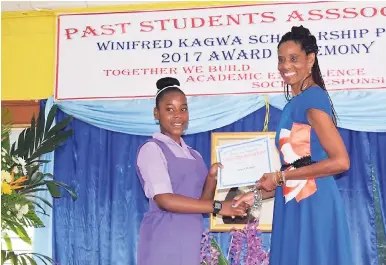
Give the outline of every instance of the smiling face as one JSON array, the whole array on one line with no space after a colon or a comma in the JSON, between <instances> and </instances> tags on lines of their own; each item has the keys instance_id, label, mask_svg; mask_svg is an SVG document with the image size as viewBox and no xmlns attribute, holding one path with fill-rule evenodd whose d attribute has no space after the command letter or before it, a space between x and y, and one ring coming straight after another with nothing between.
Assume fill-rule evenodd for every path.
<instances>
[{"instance_id":1,"label":"smiling face","mask_svg":"<svg viewBox=\"0 0 386 265\"><path fill-rule=\"evenodd\" d=\"M306 55L305 51L301 49L301 45L293 41L286 41L279 46L278 55L278 69L282 77L286 84L290 85L294 91L299 92L302 82L311 74L311 70L315 60L315 54L313 53Z\"/></svg>"},{"instance_id":2,"label":"smiling face","mask_svg":"<svg viewBox=\"0 0 386 265\"><path fill-rule=\"evenodd\" d=\"M186 96L182 93L177 91L173 91L164 95L159 102L159 106L154 109L154 117L159 121L162 133L170 137L174 140L179 143L182 134L188 123L189 117L187 102Z\"/></svg>"}]
</instances>

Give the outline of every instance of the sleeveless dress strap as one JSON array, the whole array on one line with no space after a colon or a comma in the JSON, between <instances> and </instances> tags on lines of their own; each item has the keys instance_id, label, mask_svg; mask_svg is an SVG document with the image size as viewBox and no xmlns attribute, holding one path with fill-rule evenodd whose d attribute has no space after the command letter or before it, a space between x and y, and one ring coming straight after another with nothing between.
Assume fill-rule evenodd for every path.
<instances>
[{"instance_id":1,"label":"sleeveless dress strap","mask_svg":"<svg viewBox=\"0 0 386 265\"><path fill-rule=\"evenodd\" d=\"M157 139L153 138L148 141L149 142L153 142L157 144L161 149L165 156L166 157L170 156L175 157L175 155L165 143Z\"/></svg>"}]
</instances>

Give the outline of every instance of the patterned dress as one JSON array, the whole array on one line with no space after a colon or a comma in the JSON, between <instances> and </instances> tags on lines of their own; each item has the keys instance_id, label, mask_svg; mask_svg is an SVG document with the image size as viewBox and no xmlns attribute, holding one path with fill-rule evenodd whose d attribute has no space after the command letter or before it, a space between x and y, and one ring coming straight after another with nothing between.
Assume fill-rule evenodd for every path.
<instances>
[{"instance_id":1,"label":"patterned dress","mask_svg":"<svg viewBox=\"0 0 386 265\"><path fill-rule=\"evenodd\" d=\"M356 265L352 260L351 245L347 220L343 202L333 176L304 180L294 180L286 181L285 186L276 188L270 262L270 265ZM311 87L292 99L284 108L277 130L276 143L281 155L281 161L283 166L290 164L304 157L311 156L311 160L316 162L328 158L314 130L310 125L307 119L307 109L318 109L332 116L329 99L325 91L319 87ZM294 166L287 166L285 170L293 170Z\"/></svg>"}]
</instances>

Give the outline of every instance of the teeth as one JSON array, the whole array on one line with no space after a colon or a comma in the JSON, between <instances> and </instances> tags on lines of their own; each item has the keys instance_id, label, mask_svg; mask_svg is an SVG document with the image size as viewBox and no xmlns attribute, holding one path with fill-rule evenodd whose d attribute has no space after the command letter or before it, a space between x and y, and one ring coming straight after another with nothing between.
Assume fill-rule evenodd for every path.
<instances>
[{"instance_id":1,"label":"teeth","mask_svg":"<svg viewBox=\"0 0 386 265\"><path fill-rule=\"evenodd\" d=\"M293 72L291 73L285 73L284 75L287 77L295 75L295 73Z\"/></svg>"},{"instance_id":2,"label":"teeth","mask_svg":"<svg viewBox=\"0 0 386 265\"><path fill-rule=\"evenodd\" d=\"M173 123L173 125L180 126L183 124L181 123Z\"/></svg>"}]
</instances>

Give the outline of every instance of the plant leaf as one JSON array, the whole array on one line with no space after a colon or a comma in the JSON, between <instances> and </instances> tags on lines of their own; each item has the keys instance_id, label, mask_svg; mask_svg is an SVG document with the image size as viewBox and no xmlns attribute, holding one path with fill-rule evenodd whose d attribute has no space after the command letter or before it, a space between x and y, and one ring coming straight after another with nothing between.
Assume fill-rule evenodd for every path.
<instances>
[{"instance_id":1,"label":"plant leaf","mask_svg":"<svg viewBox=\"0 0 386 265\"><path fill-rule=\"evenodd\" d=\"M41 164L48 163L52 160L40 160L36 159L36 160L31 161L25 164L28 165L29 165L33 163L37 163Z\"/></svg>"},{"instance_id":2,"label":"plant leaf","mask_svg":"<svg viewBox=\"0 0 386 265\"><path fill-rule=\"evenodd\" d=\"M71 121L73 117L70 116L50 128L53 122L54 117L56 112L57 106L55 105L50 111L50 117L48 117L47 124L44 124L45 120L44 115L44 111L40 112L37 120L32 116L31 122L31 126L20 133L18 139L17 146L13 146L12 150L11 155L17 155L25 159L28 164L29 164L42 155L51 152L63 142L67 140L72 134L72 129L68 130L63 130ZM42 160L41 163L45 163L46 161Z\"/></svg>"},{"instance_id":3,"label":"plant leaf","mask_svg":"<svg viewBox=\"0 0 386 265\"><path fill-rule=\"evenodd\" d=\"M26 198L33 198L41 200L41 201L51 208L53 207L51 203L49 201L42 197L36 195L32 195L28 194L27 196L26 194Z\"/></svg>"},{"instance_id":4,"label":"plant leaf","mask_svg":"<svg viewBox=\"0 0 386 265\"><path fill-rule=\"evenodd\" d=\"M25 195L29 194L33 194L33 192L30 192L33 190L38 187L46 185L44 181L41 181L33 184L28 185L28 187L24 188L17 193L21 194L25 194Z\"/></svg>"},{"instance_id":5,"label":"plant leaf","mask_svg":"<svg viewBox=\"0 0 386 265\"><path fill-rule=\"evenodd\" d=\"M21 239L26 243L30 245L32 244L31 238L30 237L25 229L22 225L18 225L17 228L17 234L20 238Z\"/></svg>"},{"instance_id":6,"label":"plant leaf","mask_svg":"<svg viewBox=\"0 0 386 265\"><path fill-rule=\"evenodd\" d=\"M38 228L45 227L44 223L41 220L34 211L30 211L25 215L24 216L25 220L28 221L30 227Z\"/></svg>"},{"instance_id":7,"label":"plant leaf","mask_svg":"<svg viewBox=\"0 0 386 265\"><path fill-rule=\"evenodd\" d=\"M52 181L46 181L46 184L49 191L52 197L57 198L58 198L62 197L59 189L57 185Z\"/></svg>"},{"instance_id":8,"label":"plant leaf","mask_svg":"<svg viewBox=\"0 0 386 265\"><path fill-rule=\"evenodd\" d=\"M31 203L42 210L42 212L39 212L42 214L48 216L44 208L38 203L34 201L31 201Z\"/></svg>"},{"instance_id":9,"label":"plant leaf","mask_svg":"<svg viewBox=\"0 0 386 265\"><path fill-rule=\"evenodd\" d=\"M36 134L35 121L34 114L31 121L31 125L28 137L26 142L27 144L27 150L26 155L28 156L34 152L37 139L36 138Z\"/></svg>"},{"instance_id":10,"label":"plant leaf","mask_svg":"<svg viewBox=\"0 0 386 265\"><path fill-rule=\"evenodd\" d=\"M72 117L70 116L61 121L51 128L45 136L48 138L56 134L62 130L72 121Z\"/></svg>"},{"instance_id":11,"label":"plant leaf","mask_svg":"<svg viewBox=\"0 0 386 265\"><path fill-rule=\"evenodd\" d=\"M22 253L18 255L20 257L24 257L29 260L30 264L36 264L36 261L30 257L30 255L38 258L45 264L47 265L47 262L53 264L55 264L54 263L53 259L45 255L37 253Z\"/></svg>"},{"instance_id":12,"label":"plant leaf","mask_svg":"<svg viewBox=\"0 0 386 265\"><path fill-rule=\"evenodd\" d=\"M34 173L38 171L40 166L38 165L30 165L32 166L28 166L27 169L27 174L28 176L32 176Z\"/></svg>"},{"instance_id":13,"label":"plant leaf","mask_svg":"<svg viewBox=\"0 0 386 265\"><path fill-rule=\"evenodd\" d=\"M38 183L44 178L44 174L41 172L39 171L37 171L32 174L30 180L29 178L29 183L32 184Z\"/></svg>"},{"instance_id":14,"label":"plant leaf","mask_svg":"<svg viewBox=\"0 0 386 265\"><path fill-rule=\"evenodd\" d=\"M12 145L10 152L12 154L16 153L15 152L16 147L16 143L15 141Z\"/></svg>"},{"instance_id":15,"label":"plant leaf","mask_svg":"<svg viewBox=\"0 0 386 265\"><path fill-rule=\"evenodd\" d=\"M45 173L44 176L46 176L52 179L54 178L54 175L50 173Z\"/></svg>"},{"instance_id":16,"label":"plant leaf","mask_svg":"<svg viewBox=\"0 0 386 265\"><path fill-rule=\"evenodd\" d=\"M17 149L15 150L15 154L19 156L21 156L21 154L23 151L23 147L25 136L25 132L26 134L27 129L24 129L19 135L17 143Z\"/></svg>"},{"instance_id":17,"label":"plant leaf","mask_svg":"<svg viewBox=\"0 0 386 265\"><path fill-rule=\"evenodd\" d=\"M12 251L9 252L10 256L11 264L18 265L17 255Z\"/></svg>"},{"instance_id":18,"label":"plant leaf","mask_svg":"<svg viewBox=\"0 0 386 265\"><path fill-rule=\"evenodd\" d=\"M27 232L24 227L20 224L16 222L11 223L13 224L9 223L9 225L10 229L17 235L18 235L20 239L21 239L26 243L30 245L32 244L31 241L31 240Z\"/></svg>"},{"instance_id":19,"label":"plant leaf","mask_svg":"<svg viewBox=\"0 0 386 265\"><path fill-rule=\"evenodd\" d=\"M68 137L72 135L72 130L68 130L66 131L60 132L55 135L55 136L50 138L43 142L33 154L28 158L28 162L44 154L51 152L63 142L67 140Z\"/></svg>"},{"instance_id":20,"label":"plant leaf","mask_svg":"<svg viewBox=\"0 0 386 265\"><path fill-rule=\"evenodd\" d=\"M27 128L25 131L25 135L23 143L19 146L18 147L19 156L25 158L23 157L28 157L30 147L28 145L31 141L31 140L33 141L31 128Z\"/></svg>"},{"instance_id":21,"label":"plant leaf","mask_svg":"<svg viewBox=\"0 0 386 265\"><path fill-rule=\"evenodd\" d=\"M47 136L48 131L50 130L54 120L57 110L57 105L53 105L49 112L49 114L48 114L46 123L45 128L44 136Z\"/></svg>"},{"instance_id":22,"label":"plant leaf","mask_svg":"<svg viewBox=\"0 0 386 265\"><path fill-rule=\"evenodd\" d=\"M6 262L6 257L7 255L5 250L1 250L1 264L4 264L5 260Z\"/></svg>"},{"instance_id":23,"label":"plant leaf","mask_svg":"<svg viewBox=\"0 0 386 265\"><path fill-rule=\"evenodd\" d=\"M36 189L30 189L25 191L27 192L20 192L20 194L24 194L31 193L33 194L39 191L45 191L48 189L44 188L38 188Z\"/></svg>"},{"instance_id":24,"label":"plant leaf","mask_svg":"<svg viewBox=\"0 0 386 265\"><path fill-rule=\"evenodd\" d=\"M45 259L49 259L47 260L52 263L50 259L46 256L40 254L34 253L33 255L40 259L43 263L47 265L47 263Z\"/></svg>"},{"instance_id":25,"label":"plant leaf","mask_svg":"<svg viewBox=\"0 0 386 265\"><path fill-rule=\"evenodd\" d=\"M77 199L77 195L73 190L71 187L64 183L57 181L45 181L47 182L51 182L55 184L57 186L59 186L65 189L67 193L71 196L73 200L76 200Z\"/></svg>"},{"instance_id":26,"label":"plant leaf","mask_svg":"<svg viewBox=\"0 0 386 265\"><path fill-rule=\"evenodd\" d=\"M26 259L21 255L20 254L20 259L22 263L22 265L27 265Z\"/></svg>"},{"instance_id":27,"label":"plant leaf","mask_svg":"<svg viewBox=\"0 0 386 265\"><path fill-rule=\"evenodd\" d=\"M24 256L29 260L30 264L31 265L37 265L36 261L27 255Z\"/></svg>"},{"instance_id":28,"label":"plant leaf","mask_svg":"<svg viewBox=\"0 0 386 265\"><path fill-rule=\"evenodd\" d=\"M12 242L8 234L9 233L4 233L3 238L4 242L5 241L7 249L10 250L14 249L12 247Z\"/></svg>"},{"instance_id":29,"label":"plant leaf","mask_svg":"<svg viewBox=\"0 0 386 265\"><path fill-rule=\"evenodd\" d=\"M42 140L44 135L45 117L45 109L43 108L41 108L37 121L36 130L36 139L34 149L36 149Z\"/></svg>"}]
</instances>

